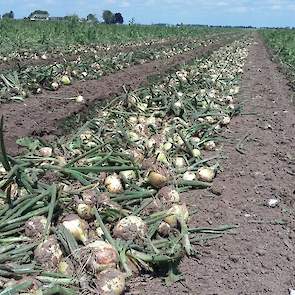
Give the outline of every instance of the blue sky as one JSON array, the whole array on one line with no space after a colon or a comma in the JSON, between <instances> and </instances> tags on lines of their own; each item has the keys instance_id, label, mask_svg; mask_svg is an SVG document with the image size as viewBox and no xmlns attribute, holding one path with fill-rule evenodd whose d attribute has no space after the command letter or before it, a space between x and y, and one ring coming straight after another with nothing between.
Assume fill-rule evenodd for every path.
<instances>
[{"instance_id":1,"label":"blue sky","mask_svg":"<svg viewBox=\"0 0 295 295\"><path fill-rule=\"evenodd\" d=\"M41 9L48 10L51 16L60 16L72 14L77 14L81 16L85 16L90 12L95 14L100 17L104 9L109 9L115 12L121 12L127 22L134 16L136 22L148 24L153 23L191 23L219 25L242 25L265 26L295 26L295 0L240 0L238 1L230 0L129 0L26 0L0 0L0 14L13 9L17 18L25 17L32 11L36 9Z\"/></svg>"}]
</instances>

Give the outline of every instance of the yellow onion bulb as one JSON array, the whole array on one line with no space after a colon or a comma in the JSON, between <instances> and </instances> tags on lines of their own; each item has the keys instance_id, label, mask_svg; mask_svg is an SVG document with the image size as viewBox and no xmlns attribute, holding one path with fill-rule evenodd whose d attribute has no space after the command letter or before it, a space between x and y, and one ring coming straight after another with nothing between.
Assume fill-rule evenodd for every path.
<instances>
[{"instance_id":1,"label":"yellow onion bulb","mask_svg":"<svg viewBox=\"0 0 295 295\"><path fill-rule=\"evenodd\" d=\"M89 264L94 271L99 272L109 268L116 267L116 266L118 262L118 257L116 249L111 245L101 240L99 240L88 244L85 248L90 255Z\"/></svg>"},{"instance_id":2,"label":"yellow onion bulb","mask_svg":"<svg viewBox=\"0 0 295 295\"><path fill-rule=\"evenodd\" d=\"M110 175L105 179L105 183L104 183L108 191L108 192L113 193L120 193L124 191L123 186L120 178L115 172L114 174Z\"/></svg>"},{"instance_id":3,"label":"yellow onion bulb","mask_svg":"<svg viewBox=\"0 0 295 295\"><path fill-rule=\"evenodd\" d=\"M53 236L49 236L48 238L37 246L34 252L34 259L44 267L52 269L56 268L60 262L62 258L62 252L60 247L55 237Z\"/></svg>"},{"instance_id":4,"label":"yellow onion bulb","mask_svg":"<svg viewBox=\"0 0 295 295\"><path fill-rule=\"evenodd\" d=\"M63 226L70 232L77 241L82 241L80 242L85 243L87 241L88 237L87 228L88 230L88 224L77 215L75 214L72 214L65 216L62 221Z\"/></svg>"},{"instance_id":5,"label":"yellow onion bulb","mask_svg":"<svg viewBox=\"0 0 295 295\"><path fill-rule=\"evenodd\" d=\"M148 181L152 186L156 188L160 188L166 185L168 181L168 177L165 175L158 172L152 171L151 171L148 176Z\"/></svg>"},{"instance_id":6,"label":"yellow onion bulb","mask_svg":"<svg viewBox=\"0 0 295 295\"><path fill-rule=\"evenodd\" d=\"M128 241L130 241L140 238L138 239L143 239L146 237L147 233L147 228L148 230L146 223L139 217L130 215L120 220L115 226L113 230L113 235L117 238Z\"/></svg>"},{"instance_id":7,"label":"yellow onion bulb","mask_svg":"<svg viewBox=\"0 0 295 295\"><path fill-rule=\"evenodd\" d=\"M216 173L215 174L215 169L214 169L210 167L203 167L199 169L197 173L197 178L202 181L208 182L212 182L214 178Z\"/></svg>"},{"instance_id":8,"label":"yellow onion bulb","mask_svg":"<svg viewBox=\"0 0 295 295\"><path fill-rule=\"evenodd\" d=\"M176 204L167 211L167 217L165 217L164 221L170 225L172 227L176 227L178 223L179 220L184 220L182 221L187 222L189 217L189 213L187 208L185 204L179 205Z\"/></svg>"},{"instance_id":9,"label":"yellow onion bulb","mask_svg":"<svg viewBox=\"0 0 295 295\"><path fill-rule=\"evenodd\" d=\"M112 268L105 270L98 274L97 279L99 291L99 294L104 295L119 295L123 294L124 291L126 286L126 275L120 271L116 269Z\"/></svg>"}]
</instances>

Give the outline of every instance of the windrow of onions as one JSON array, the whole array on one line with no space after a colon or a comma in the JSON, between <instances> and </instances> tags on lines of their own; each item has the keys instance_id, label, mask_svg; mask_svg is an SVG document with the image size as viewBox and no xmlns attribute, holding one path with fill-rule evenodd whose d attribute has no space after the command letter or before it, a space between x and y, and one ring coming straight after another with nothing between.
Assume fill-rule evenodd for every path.
<instances>
[{"instance_id":1,"label":"windrow of onions","mask_svg":"<svg viewBox=\"0 0 295 295\"><path fill-rule=\"evenodd\" d=\"M240 40L220 49L206 59L198 60L192 65L188 65L151 87L128 93L98 111L96 116L70 137L60 138L57 144L46 146L38 140L18 140L19 144L28 148L27 153L15 158L7 157L4 150L0 170L0 191L5 197L0 209L0 259L5 268L0 266L4 279L0 279L1 286L7 290L13 285L30 294L39 294L40 290L53 288L63 294L123 294L127 278L145 271L149 272L164 266L169 268L183 257L193 253L192 245L202 239L204 234L220 236L228 227L213 229L200 228L194 229L188 227L190 209L181 193L192 189L209 187L219 170L218 155L222 146L221 131L230 123L232 116L239 112L236 97L239 91L238 81L247 56L248 40Z\"/></svg>"},{"instance_id":2,"label":"windrow of onions","mask_svg":"<svg viewBox=\"0 0 295 295\"><path fill-rule=\"evenodd\" d=\"M29 66L31 67L21 68L17 71L8 71L0 76L0 100L15 99L23 99L27 97L31 94L40 94L45 89L55 91L61 87L71 85L74 80L89 80L98 79L102 76L127 68L135 64L142 64L149 61L170 58L176 55L190 51L203 45L207 46L213 42L212 39L216 42L221 38L224 40L232 40L233 36L230 34L223 34L216 36L210 34L199 39L179 40L172 40L170 44L159 43L157 47L135 48L128 52L104 51L98 55L96 48L91 48L87 54L81 55L77 55L76 58L69 60L65 57L64 62L51 65ZM83 102L83 100L76 100L76 102ZM45 58L47 55L41 55Z\"/></svg>"}]
</instances>

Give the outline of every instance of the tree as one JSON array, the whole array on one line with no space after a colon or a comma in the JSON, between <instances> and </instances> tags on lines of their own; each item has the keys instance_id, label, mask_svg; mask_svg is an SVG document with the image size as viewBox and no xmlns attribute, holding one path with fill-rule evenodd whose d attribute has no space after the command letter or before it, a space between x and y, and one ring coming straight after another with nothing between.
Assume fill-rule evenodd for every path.
<instances>
[{"instance_id":1,"label":"tree","mask_svg":"<svg viewBox=\"0 0 295 295\"><path fill-rule=\"evenodd\" d=\"M6 13L2 15L2 18L6 19L4 18L9 19L14 19L14 12L12 11L8 12L10 13Z\"/></svg>"},{"instance_id":2,"label":"tree","mask_svg":"<svg viewBox=\"0 0 295 295\"><path fill-rule=\"evenodd\" d=\"M113 23L118 24L123 24L124 22L124 21L123 17L121 13L115 13Z\"/></svg>"},{"instance_id":3,"label":"tree","mask_svg":"<svg viewBox=\"0 0 295 295\"><path fill-rule=\"evenodd\" d=\"M92 22L97 22L98 21L96 16L93 14L88 14L87 19L87 21Z\"/></svg>"},{"instance_id":4,"label":"tree","mask_svg":"<svg viewBox=\"0 0 295 295\"><path fill-rule=\"evenodd\" d=\"M32 16L36 14L39 15L44 15L48 17L49 17L49 15L48 11L38 10L33 11L31 14L30 12L29 18L33 17Z\"/></svg>"},{"instance_id":5,"label":"tree","mask_svg":"<svg viewBox=\"0 0 295 295\"><path fill-rule=\"evenodd\" d=\"M106 24L112 24L113 22L113 17L114 19L113 13L109 10L105 10L103 13L102 18L103 16L103 19Z\"/></svg>"}]
</instances>

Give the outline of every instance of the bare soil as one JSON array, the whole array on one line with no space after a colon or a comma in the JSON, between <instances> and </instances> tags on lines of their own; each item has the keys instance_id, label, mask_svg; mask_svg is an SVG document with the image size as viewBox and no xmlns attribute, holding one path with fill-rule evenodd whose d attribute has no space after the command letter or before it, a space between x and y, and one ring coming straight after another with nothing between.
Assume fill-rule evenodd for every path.
<instances>
[{"instance_id":1,"label":"bare soil","mask_svg":"<svg viewBox=\"0 0 295 295\"><path fill-rule=\"evenodd\" d=\"M206 191L195 191L183 195L191 209L199 211L190 220L191 227L206 226L217 226L227 224L237 224L239 228L221 238L210 241L195 247L199 254L196 259L185 258L179 268L184 274L184 280L166 288L160 279L147 276L135 279L131 282L128 294L148 294L161 295L165 294L238 295L262 295L267 294L278 295L289 294L289 288L295 289L295 189L295 114L292 102L293 93L288 88L288 82L278 69L278 65L272 62L262 41L256 37L256 42L251 47L242 82L240 100L245 102L244 113L258 113L250 115L243 115L235 118L224 135L226 138L221 151L227 158L221 161L222 171L215 181L213 189ZM247 134L248 138L243 143L245 154L238 153L236 147ZM268 206L268 199L279 199L278 205L273 208Z\"/></svg>"},{"instance_id":2,"label":"bare soil","mask_svg":"<svg viewBox=\"0 0 295 295\"><path fill-rule=\"evenodd\" d=\"M5 122L5 140L8 154L14 155L20 152L20 148L15 143L16 139L31 135L48 138L52 135L58 135L62 130L60 127L61 123L70 117L78 113L83 113L94 107L100 101L104 101L113 98L117 95L122 94L124 84L127 88L136 89L143 85L147 85L149 81L149 77L156 75L162 75L166 73L170 70L199 56L207 54L221 47L225 43L215 43L189 52L184 54L177 55L169 59L156 61L140 65L136 65L129 68L107 76L102 77L100 80L78 81L69 87L64 87L55 92L47 91L40 95L33 96L20 103L0 104L0 116L4 114ZM77 97L78 95L82 95L85 99L85 103L77 103L64 98Z\"/></svg>"}]
</instances>

